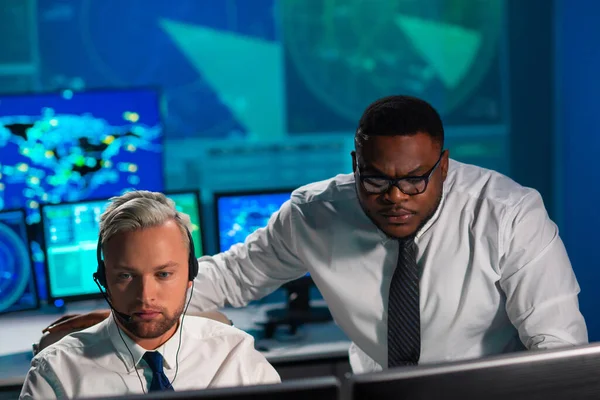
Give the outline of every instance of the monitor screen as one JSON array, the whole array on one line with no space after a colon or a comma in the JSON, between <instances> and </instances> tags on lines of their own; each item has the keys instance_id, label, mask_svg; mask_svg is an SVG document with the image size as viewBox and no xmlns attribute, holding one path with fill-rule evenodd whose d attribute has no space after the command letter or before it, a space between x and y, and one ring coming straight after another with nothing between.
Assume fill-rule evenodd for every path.
<instances>
[{"instance_id":1,"label":"monitor screen","mask_svg":"<svg viewBox=\"0 0 600 400\"><path fill-rule=\"evenodd\" d=\"M158 92L152 89L129 89L82 92L65 91L60 93L0 96L0 208L28 208L28 223L39 222L38 204L68 202L96 198L106 198L131 189L163 191L162 141L163 131L160 117Z\"/></svg>"},{"instance_id":2,"label":"monitor screen","mask_svg":"<svg viewBox=\"0 0 600 400\"><path fill-rule=\"evenodd\" d=\"M0 313L32 309L37 308L39 304L36 289L35 280L32 268L31 257L25 219L25 212L21 210L5 211L0 212Z\"/></svg>"},{"instance_id":3,"label":"monitor screen","mask_svg":"<svg viewBox=\"0 0 600 400\"><path fill-rule=\"evenodd\" d=\"M67 301L87 298L98 297L99 293L98 288L91 277L97 268L97 248L100 217L109 203L105 200L97 200L71 203L43 205L42 213L49 299L54 300L58 299ZM202 237L200 228L199 207L199 197L197 192L168 195L175 202L178 209L190 215L192 226L197 228L193 230L192 234L197 256L202 255Z\"/></svg>"},{"instance_id":4,"label":"monitor screen","mask_svg":"<svg viewBox=\"0 0 600 400\"><path fill-rule=\"evenodd\" d=\"M291 196L292 190L284 190L275 192L248 192L226 193L215 193L215 199L217 226L218 230L217 235L218 248L219 252L227 251L232 245L245 242L246 237L258 229L266 226L272 214L279 210L285 201L289 200Z\"/></svg>"},{"instance_id":5,"label":"monitor screen","mask_svg":"<svg viewBox=\"0 0 600 400\"><path fill-rule=\"evenodd\" d=\"M97 258L96 254L98 239L100 217L109 203L105 200L64 204L42 206L42 216L44 232L44 245L46 258L48 293L50 299L68 299L80 296L99 295L98 288L92 278L93 273L97 270Z\"/></svg>"}]
</instances>

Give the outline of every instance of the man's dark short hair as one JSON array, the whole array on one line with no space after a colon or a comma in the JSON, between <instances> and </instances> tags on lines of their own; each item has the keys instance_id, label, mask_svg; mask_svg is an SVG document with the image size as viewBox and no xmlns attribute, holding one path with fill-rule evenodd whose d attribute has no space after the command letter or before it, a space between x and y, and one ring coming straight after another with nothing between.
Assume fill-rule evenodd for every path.
<instances>
[{"instance_id":1,"label":"man's dark short hair","mask_svg":"<svg viewBox=\"0 0 600 400\"><path fill-rule=\"evenodd\" d=\"M369 105L361 117L355 136L355 146L358 150L369 137L380 136L414 135L418 133L424 133L428 135L443 148L444 142L444 131L442 122L438 113L430 104L423 100L414 97L402 95L383 97Z\"/></svg>"}]
</instances>

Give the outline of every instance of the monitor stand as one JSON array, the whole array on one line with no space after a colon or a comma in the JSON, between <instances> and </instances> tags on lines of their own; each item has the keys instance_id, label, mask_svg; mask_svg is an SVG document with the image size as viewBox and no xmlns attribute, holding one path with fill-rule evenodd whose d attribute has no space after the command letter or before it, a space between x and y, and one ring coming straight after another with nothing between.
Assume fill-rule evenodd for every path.
<instances>
[{"instance_id":1,"label":"monitor stand","mask_svg":"<svg viewBox=\"0 0 600 400\"><path fill-rule=\"evenodd\" d=\"M321 323L333 320L330 311L327 307L311 307L309 302L310 298L309 292L312 285L314 284L309 276L306 276L283 285L283 289L287 292L287 301L286 308L270 310L266 312L267 321L265 323L265 338L269 339L273 337L278 326L282 325L289 326L289 335L295 335L299 326L309 323Z\"/></svg>"}]
</instances>

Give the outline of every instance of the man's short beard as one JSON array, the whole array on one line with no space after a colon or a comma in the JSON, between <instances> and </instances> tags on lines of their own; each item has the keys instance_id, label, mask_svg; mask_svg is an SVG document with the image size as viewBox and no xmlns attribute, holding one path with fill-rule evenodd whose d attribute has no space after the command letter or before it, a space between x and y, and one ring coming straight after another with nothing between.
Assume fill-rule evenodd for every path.
<instances>
[{"instance_id":1,"label":"man's short beard","mask_svg":"<svg viewBox=\"0 0 600 400\"><path fill-rule=\"evenodd\" d=\"M118 317L119 321L125 330L126 330L136 337L142 339L154 339L162 336L163 335L179 323L179 320L184 310L185 299L183 304L175 311L171 317L162 314L165 318L158 322L154 322L150 321L148 322L129 320L131 321L126 321L120 317ZM151 329L147 329L150 324L153 324Z\"/></svg>"}]
</instances>

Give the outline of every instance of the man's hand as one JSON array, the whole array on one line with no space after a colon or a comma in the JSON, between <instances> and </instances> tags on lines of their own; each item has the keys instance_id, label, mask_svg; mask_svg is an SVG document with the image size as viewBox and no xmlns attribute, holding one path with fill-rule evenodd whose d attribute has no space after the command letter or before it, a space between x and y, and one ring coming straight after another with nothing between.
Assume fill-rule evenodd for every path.
<instances>
[{"instance_id":1,"label":"man's hand","mask_svg":"<svg viewBox=\"0 0 600 400\"><path fill-rule=\"evenodd\" d=\"M73 314L64 316L55 321L43 330L42 333L55 333L67 331L75 331L84 329L92 326L106 319L110 314L110 310L101 310L83 314Z\"/></svg>"}]
</instances>

